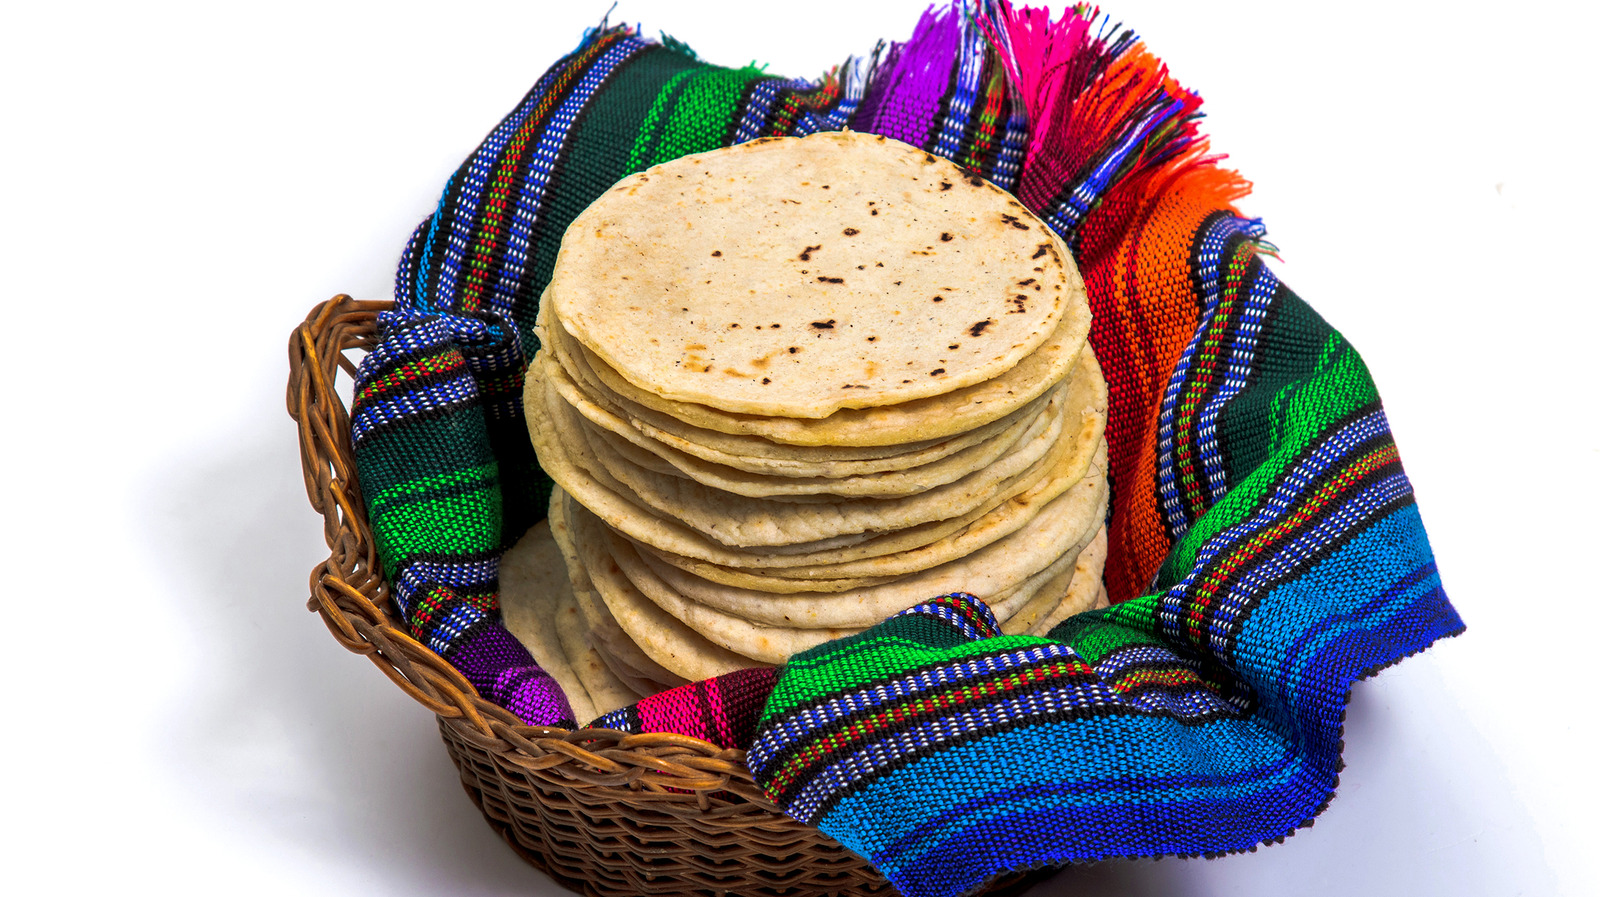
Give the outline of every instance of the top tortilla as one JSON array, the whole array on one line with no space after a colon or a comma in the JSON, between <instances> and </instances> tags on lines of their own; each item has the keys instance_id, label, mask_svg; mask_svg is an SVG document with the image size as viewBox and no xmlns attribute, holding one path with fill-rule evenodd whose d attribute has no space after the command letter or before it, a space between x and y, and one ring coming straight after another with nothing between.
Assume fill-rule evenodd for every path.
<instances>
[{"instance_id":1,"label":"top tortilla","mask_svg":"<svg viewBox=\"0 0 1600 897\"><path fill-rule=\"evenodd\" d=\"M914 443L924 446L979 429L1017 412L1066 378L1086 346L1092 319L1086 301L1075 303L1046 341L1021 362L996 377L940 395L879 407L840 410L825 418L815 419L729 413L701 404L671 400L637 387L571 336L554 307L542 307L543 323L535 326L542 343L571 378L590 396L619 410L631 419L654 417L655 426L691 438L696 430L751 437L788 447L826 447L830 452L880 446L885 454L899 453Z\"/></svg>"},{"instance_id":2,"label":"top tortilla","mask_svg":"<svg viewBox=\"0 0 1600 897\"><path fill-rule=\"evenodd\" d=\"M1041 347L1085 293L1069 252L1051 230L1008 193L938 157L882 136L837 131L800 138L772 138L676 159L624 179L588 207L566 231L546 296L568 333L631 384L656 396L729 412L791 418L823 418L840 410L887 406L943 394L995 378Z\"/></svg>"}]
</instances>

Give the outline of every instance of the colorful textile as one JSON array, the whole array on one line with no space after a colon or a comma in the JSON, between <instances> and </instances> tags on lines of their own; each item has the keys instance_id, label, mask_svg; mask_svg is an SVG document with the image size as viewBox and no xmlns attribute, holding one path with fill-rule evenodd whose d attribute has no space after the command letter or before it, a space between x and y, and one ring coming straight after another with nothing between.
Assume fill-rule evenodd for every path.
<instances>
[{"instance_id":1,"label":"colorful textile","mask_svg":"<svg viewBox=\"0 0 1600 897\"><path fill-rule=\"evenodd\" d=\"M770 666L732 672L706 680L680 686L647 698L635 704L603 715L590 723L588 727L613 729L631 733L669 732L696 737L724 748L747 748L753 740L760 714L778 679L778 671Z\"/></svg>"},{"instance_id":2,"label":"colorful textile","mask_svg":"<svg viewBox=\"0 0 1600 897\"><path fill-rule=\"evenodd\" d=\"M847 127L890 135L954 160L1013 192L1069 242L1086 281L1095 318L1090 337L1108 380L1112 500L1106 580L1114 606L1069 619L1044 639L997 637L977 602L951 597L793 659L767 705L750 763L777 801L875 862L907 897L960 894L1005 869L1083 859L1239 850L1286 834L1313 816L1332 794L1343 708L1351 682L1463 628L1445 597L1373 383L1358 354L1267 268L1263 227L1233 210L1248 184L1214 163L1196 129L1200 98L1178 85L1134 37L1080 6L1060 16L985 1L926 13L912 38L810 83L703 64L679 43L655 44L624 28L598 29L547 73L448 182L437 211L418 228L400 260L395 304L357 378L352 434L361 483L385 572L412 632L528 723L571 723L560 692L497 622L497 556L541 514L550 485L536 465L517 398L538 302L566 224L618 178L671 158L760 137ZM736 737L685 710L713 693L729 720L750 718L762 689L729 690L703 683L614 719L625 729L666 727Z\"/></svg>"}]
</instances>

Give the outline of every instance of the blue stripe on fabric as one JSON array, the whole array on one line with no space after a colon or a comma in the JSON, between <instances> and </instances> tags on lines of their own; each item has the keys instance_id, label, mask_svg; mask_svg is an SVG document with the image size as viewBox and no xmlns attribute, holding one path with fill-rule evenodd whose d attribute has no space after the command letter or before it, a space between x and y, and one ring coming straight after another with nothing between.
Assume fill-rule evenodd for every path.
<instances>
[{"instance_id":1,"label":"blue stripe on fabric","mask_svg":"<svg viewBox=\"0 0 1600 897\"><path fill-rule=\"evenodd\" d=\"M1193 268L1199 283L1198 297L1204 309L1194 334L1181 354L1165 388L1157 420L1158 433L1156 486L1164 524L1173 542L1183 537L1192 522L1183 507L1175 464L1175 424L1178 401L1184 389L1193 360L1205 338L1212 331L1214 318L1220 309L1223 253L1228 243L1236 237L1256 239L1265 234L1259 221L1229 215L1214 219L1199 237ZM1244 385L1262 324L1278 283L1273 278L1272 289L1260 294L1253 285L1238 313L1247 316L1250 326L1247 336L1248 351L1232 369L1234 387L1225 386L1226 398L1232 398ZM1207 417L1197 418L1196 449L1207 472L1211 501L1219 501L1223 493L1219 490L1221 455L1214 421L1222 406L1216 405L1207 430ZM1263 265L1260 277L1272 276Z\"/></svg>"},{"instance_id":2,"label":"blue stripe on fabric","mask_svg":"<svg viewBox=\"0 0 1600 897\"><path fill-rule=\"evenodd\" d=\"M460 188L454 208L448 208L449 188L441 201L434 219L448 224L434 297L439 311L455 308L456 289L465 253L471 242L471 235L478 207L490 176L509 141L520 129L558 78L570 67L559 63L546 71L514 111L497 125L452 178L452 183L461 175ZM430 249L434 237L430 233Z\"/></svg>"},{"instance_id":3,"label":"blue stripe on fabric","mask_svg":"<svg viewBox=\"0 0 1600 897\"><path fill-rule=\"evenodd\" d=\"M397 580L414 589L429 583L438 583L457 589L483 588L495 584L498 568L498 556L468 561L415 561L405 564L398 573Z\"/></svg>"},{"instance_id":4,"label":"blue stripe on fabric","mask_svg":"<svg viewBox=\"0 0 1600 897\"><path fill-rule=\"evenodd\" d=\"M460 376L372 403L363 403L352 416L352 442L359 443L373 430L399 421L405 418L473 402L478 396L476 381L464 371Z\"/></svg>"},{"instance_id":5,"label":"blue stripe on fabric","mask_svg":"<svg viewBox=\"0 0 1600 897\"><path fill-rule=\"evenodd\" d=\"M491 303L509 318L512 314L519 288L523 285L532 244L532 233L540 214L543 197L572 125L598 89L622 63L651 44L630 36L615 42L583 75L564 101L551 115L529 157L522 161L521 167L525 174L521 191L513 204L505 252L499 264L499 277L492 287Z\"/></svg>"},{"instance_id":6,"label":"blue stripe on fabric","mask_svg":"<svg viewBox=\"0 0 1600 897\"><path fill-rule=\"evenodd\" d=\"M934 152L947 159L958 162L964 135L972 115L975 101L980 91L987 41L974 20L964 17L961 22L962 40L958 55L958 65L955 90L948 103L934 146Z\"/></svg>"},{"instance_id":7,"label":"blue stripe on fabric","mask_svg":"<svg viewBox=\"0 0 1600 897\"><path fill-rule=\"evenodd\" d=\"M1001 188L1010 192L1015 192L1020 175L1028 139L1027 118L1021 111L1013 111L1007 118L997 153L994 169L990 177L991 181ZM1017 108L1022 104L1012 101Z\"/></svg>"},{"instance_id":8,"label":"blue stripe on fabric","mask_svg":"<svg viewBox=\"0 0 1600 897\"><path fill-rule=\"evenodd\" d=\"M429 303L429 282L432 275L432 262L441 222L442 212L437 212L428 219L428 234L424 243L418 265L418 276L414 278L415 284L415 294L413 298L413 311L429 312L438 310ZM458 174L452 173L446 181L437 206L442 210L449 196Z\"/></svg>"},{"instance_id":9,"label":"blue stripe on fabric","mask_svg":"<svg viewBox=\"0 0 1600 897\"><path fill-rule=\"evenodd\" d=\"M1407 588L1403 595L1388 595L1393 583L1406 583L1415 572L1431 563L1432 556L1416 505L1407 505L1390 513L1305 574L1272 590L1260 598L1236 639L1235 659L1241 674L1260 680L1261 690L1285 704L1295 699L1299 669L1292 662L1337 636L1326 621L1314 629L1306 625L1305 618L1337 620L1356 614L1375 600L1382 602L1417 600L1418 591L1433 587L1437 575ZM1352 584L1362 582L1387 584L1375 597L1371 591L1355 589ZM1275 658L1270 667L1250 663L1254 658ZM1298 646L1284 657L1286 646ZM1318 639L1312 646L1305 643L1314 636Z\"/></svg>"},{"instance_id":10,"label":"blue stripe on fabric","mask_svg":"<svg viewBox=\"0 0 1600 897\"><path fill-rule=\"evenodd\" d=\"M1119 143L1113 145L1099 163L1068 192L1047 215L1040 216L1071 245L1074 241L1076 229L1115 180L1130 157L1144 146L1148 137L1182 109L1183 102L1174 98L1166 98L1166 102L1157 104L1125 131Z\"/></svg>"},{"instance_id":11,"label":"blue stripe on fabric","mask_svg":"<svg viewBox=\"0 0 1600 897\"><path fill-rule=\"evenodd\" d=\"M870 833L873 843L844 843L869 858L906 852L918 841L937 842L936 833L964 826L962 816L1023 794L1052 794L1057 802L1082 807L1110 806L1134 800L1152 805L1225 798L1286 780L1296 759L1291 746L1272 731L1245 720L1221 720L1198 727L1186 726L1170 718L1114 715L1012 730L946 749L888 774L868 787L839 801L819 824L837 838L848 832ZM981 784L971 779L978 770L1004 770L981 795L971 795ZM889 816L883 809L895 805L913 809L903 818ZM1107 777L1107 770L1122 770L1122 774Z\"/></svg>"},{"instance_id":12,"label":"blue stripe on fabric","mask_svg":"<svg viewBox=\"0 0 1600 897\"><path fill-rule=\"evenodd\" d=\"M809 86L809 82L798 80L786 80L779 77L761 80L750 93L747 104L735 130L734 143L742 143L756 138L767 127L778 93L785 87L798 90Z\"/></svg>"},{"instance_id":13,"label":"blue stripe on fabric","mask_svg":"<svg viewBox=\"0 0 1600 897\"><path fill-rule=\"evenodd\" d=\"M1270 307L1277 293L1279 283L1269 268L1258 263L1257 275L1241 298L1235 313L1237 324L1222 373L1223 381L1206 402L1197 418L1195 441L1209 490L1208 505L1220 500L1227 491L1226 471L1219 437L1218 420L1222 411L1246 386L1253 368L1260 335Z\"/></svg>"},{"instance_id":14,"label":"blue stripe on fabric","mask_svg":"<svg viewBox=\"0 0 1600 897\"><path fill-rule=\"evenodd\" d=\"M454 606L445 618L435 622L427 635L426 643L431 650L442 655L447 654L467 631L488 619L488 615L477 607L463 603Z\"/></svg>"}]
</instances>

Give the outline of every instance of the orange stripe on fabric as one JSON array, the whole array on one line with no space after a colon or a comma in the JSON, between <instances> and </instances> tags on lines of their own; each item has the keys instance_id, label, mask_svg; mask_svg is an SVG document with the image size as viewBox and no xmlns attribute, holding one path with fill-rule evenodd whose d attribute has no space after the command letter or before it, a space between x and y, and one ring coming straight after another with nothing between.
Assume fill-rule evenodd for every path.
<instances>
[{"instance_id":1,"label":"orange stripe on fabric","mask_svg":"<svg viewBox=\"0 0 1600 897\"><path fill-rule=\"evenodd\" d=\"M1108 596L1114 604L1141 595L1170 550L1156 487L1158 420L1161 398L1177 362L1196 330L1201 308L1190 270L1190 250L1201 223L1212 211L1232 210L1231 202L1249 190L1235 172L1216 168L1199 147L1154 175L1113 193L1085 223L1078 248L1094 316L1090 339L1107 378L1110 400L1107 434L1115 496L1105 573Z\"/></svg>"}]
</instances>

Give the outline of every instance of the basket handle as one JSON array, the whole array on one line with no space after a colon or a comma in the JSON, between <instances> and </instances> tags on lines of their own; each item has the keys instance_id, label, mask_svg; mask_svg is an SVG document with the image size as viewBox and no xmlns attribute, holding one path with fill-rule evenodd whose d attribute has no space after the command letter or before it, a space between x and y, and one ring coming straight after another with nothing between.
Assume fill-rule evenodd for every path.
<instances>
[{"instance_id":1,"label":"basket handle","mask_svg":"<svg viewBox=\"0 0 1600 897\"><path fill-rule=\"evenodd\" d=\"M345 294L318 304L291 334L288 349L290 371L286 397L289 415L298 425L302 469L309 502L324 519L324 534L331 556L311 571L309 609L319 614L335 638L347 649L366 656L406 693L440 717L465 722L480 737L498 740L493 723L520 725L519 719L480 697L468 680L434 652L415 640L391 614L389 596L361 499L351 444L349 413L335 387L341 373L352 378L357 368L346 352L370 349L376 344L377 315L393 306L390 301L358 301Z\"/></svg>"}]
</instances>

